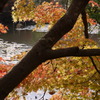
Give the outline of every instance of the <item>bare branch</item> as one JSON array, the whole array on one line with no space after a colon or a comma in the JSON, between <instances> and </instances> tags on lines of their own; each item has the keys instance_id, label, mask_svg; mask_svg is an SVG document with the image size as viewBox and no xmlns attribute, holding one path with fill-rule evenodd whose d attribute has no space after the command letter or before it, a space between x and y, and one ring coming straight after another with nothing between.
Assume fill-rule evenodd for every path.
<instances>
[{"instance_id":1,"label":"bare branch","mask_svg":"<svg viewBox=\"0 0 100 100\"><path fill-rule=\"evenodd\" d=\"M92 57L90 55L89 58L90 58L93 65L97 72L100 74L100 71L97 67Z\"/></svg>"},{"instance_id":2,"label":"bare branch","mask_svg":"<svg viewBox=\"0 0 100 100\"><path fill-rule=\"evenodd\" d=\"M45 90L43 96L38 100L44 100L44 96L45 96L47 90Z\"/></svg>"},{"instance_id":3,"label":"bare branch","mask_svg":"<svg viewBox=\"0 0 100 100\"><path fill-rule=\"evenodd\" d=\"M88 31L88 27L86 14L85 9L84 9L81 14L82 14L82 17L85 30L84 29L85 38L89 38ZM90 59L94 67L99 74L100 74L100 72L97 67L92 57L90 56L97 56L95 55L91 55L95 53L96 55L96 51L90 55L89 56ZM98 53L100 54L99 48L98 50L99 52ZM84 47L83 46L83 48L84 48ZM92 50L92 49L91 48L91 50ZM91 52L90 51L90 53L91 53ZM99 56L99 55L98 54L98 56Z\"/></svg>"},{"instance_id":4,"label":"bare branch","mask_svg":"<svg viewBox=\"0 0 100 100\"><path fill-rule=\"evenodd\" d=\"M84 9L81 14L82 14L82 18L84 26L84 32L85 38L89 38L88 31L88 26L86 13L85 9Z\"/></svg>"},{"instance_id":5,"label":"bare branch","mask_svg":"<svg viewBox=\"0 0 100 100\"><path fill-rule=\"evenodd\" d=\"M95 56L100 56L100 49L80 49L77 47L71 47L73 48L69 48L54 50L47 50L45 53L46 58L51 59L53 59L63 57L73 56L82 57Z\"/></svg>"}]
</instances>

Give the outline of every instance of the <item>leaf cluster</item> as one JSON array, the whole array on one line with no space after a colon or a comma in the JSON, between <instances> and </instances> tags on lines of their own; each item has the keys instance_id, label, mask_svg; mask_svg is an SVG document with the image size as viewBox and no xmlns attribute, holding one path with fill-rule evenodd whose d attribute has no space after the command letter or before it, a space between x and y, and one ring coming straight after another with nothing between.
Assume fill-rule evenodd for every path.
<instances>
[{"instance_id":1,"label":"leaf cluster","mask_svg":"<svg viewBox=\"0 0 100 100\"><path fill-rule=\"evenodd\" d=\"M90 0L89 5L87 7L87 11L90 17L96 20L98 24L99 23L100 25L100 4L99 0Z\"/></svg>"},{"instance_id":2,"label":"leaf cluster","mask_svg":"<svg viewBox=\"0 0 100 100\"><path fill-rule=\"evenodd\" d=\"M48 23L52 25L53 24L65 14L66 10L62 8L61 4L60 6L58 2L55 4L51 2L50 3L46 2L44 2L40 5L36 6L33 1L34 0L27 0L27 3L26 0L16 0L16 2L15 2L13 7L12 8L13 12L12 10L12 17L14 22L20 21L24 21L31 20L36 22L37 24L37 26L44 25L46 23Z\"/></svg>"},{"instance_id":3,"label":"leaf cluster","mask_svg":"<svg viewBox=\"0 0 100 100\"><path fill-rule=\"evenodd\" d=\"M13 12L12 10L12 17L14 22L21 21L25 21L30 20L34 18L34 11L35 5L33 1L34 0L16 0L13 7L12 8Z\"/></svg>"},{"instance_id":4,"label":"leaf cluster","mask_svg":"<svg viewBox=\"0 0 100 100\"><path fill-rule=\"evenodd\" d=\"M8 27L3 25L3 24L0 23L0 33L5 33L3 34L7 33Z\"/></svg>"}]
</instances>

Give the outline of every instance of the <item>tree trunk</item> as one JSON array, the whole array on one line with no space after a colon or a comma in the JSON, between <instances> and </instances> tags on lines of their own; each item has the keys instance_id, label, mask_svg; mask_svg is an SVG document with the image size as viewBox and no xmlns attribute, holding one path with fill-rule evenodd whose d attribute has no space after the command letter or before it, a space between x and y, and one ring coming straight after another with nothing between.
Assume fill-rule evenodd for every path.
<instances>
[{"instance_id":1,"label":"tree trunk","mask_svg":"<svg viewBox=\"0 0 100 100\"><path fill-rule=\"evenodd\" d=\"M73 1L67 12L54 26L48 33L37 42L29 52L18 64L13 67L11 71L2 78L0 80L0 100L4 100L4 99L18 84L27 76L35 69L36 69L38 65L47 60L48 60L48 56L50 56L50 54L46 51L51 50L51 49L54 45L61 37L72 29L79 15L84 9L88 3L89 0L73 0ZM77 48L73 48L76 50L75 52L79 50Z\"/></svg>"}]
</instances>

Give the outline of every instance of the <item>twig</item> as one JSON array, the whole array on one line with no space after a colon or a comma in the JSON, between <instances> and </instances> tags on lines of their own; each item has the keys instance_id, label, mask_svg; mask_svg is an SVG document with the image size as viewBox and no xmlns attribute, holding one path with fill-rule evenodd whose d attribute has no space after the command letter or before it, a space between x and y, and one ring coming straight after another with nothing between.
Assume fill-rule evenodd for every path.
<instances>
[{"instance_id":1,"label":"twig","mask_svg":"<svg viewBox=\"0 0 100 100\"><path fill-rule=\"evenodd\" d=\"M90 55L89 57L94 67L99 74L100 74L100 71L97 67L92 57Z\"/></svg>"},{"instance_id":2,"label":"twig","mask_svg":"<svg viewBox=\"0 0 100 100\"><path fill-rule=\"evenodd\" d=\"M44 100L44 96L45 96L47 90L45 90L43 96L38 100Z\"/></svg>"}]
</instances>

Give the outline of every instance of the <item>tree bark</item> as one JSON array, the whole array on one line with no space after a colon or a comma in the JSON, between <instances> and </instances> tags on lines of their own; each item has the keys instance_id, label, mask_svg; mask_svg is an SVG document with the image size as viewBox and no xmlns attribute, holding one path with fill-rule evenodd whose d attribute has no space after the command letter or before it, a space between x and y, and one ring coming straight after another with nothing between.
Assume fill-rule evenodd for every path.
<instances>
[{"instance_id":1,"label":"tree bark","mask_svg":"<svg viewBox=\"0 0 100 100\"><path fill-rule=\"evenodd\" d=\"M82 16L84 27L84 32L85 38L89 38L88 30L88 26L86 13L85 9L84 9L81 14L82 14Z\"/></svg>"},{"instance_id":2,"label":"tree bark","mask_svg":"<svg viewBox=\"0 0 100 100\"><path fill-rule=\"evenodd\" d=\"M45 56L45 52L49 50L51 50L51 49L54 45L61 37L72 29L79 15L85 8L88 3L89 0L73 0L73 1L67 12L54 26L48 33L37 42L29 52L18 64L13 67L11 71L7 73L4 77L0 79L0 100L4 100L4 99L18 84L27 76L35 69L37 68L37 66L48 59L48 56L50 56L49 52L47 57L47 53Z\"/></svg>"},{"instance_id":3,"label":"tree bark","mask_svg":"<svg viewBox=\"0 0 100 100\"><path fill-rule=\"evenodd\" d=\"M100 56L100 49L80 49L77 47L71 47L73 48L69 48L54 50L49 50L45 52L45 57L48 59L53 59L63 57L67 57L72 56L81 57L94 56ZM49 54L49 55L48 56L48 54Z\"/></svg>"}]
</instances>

